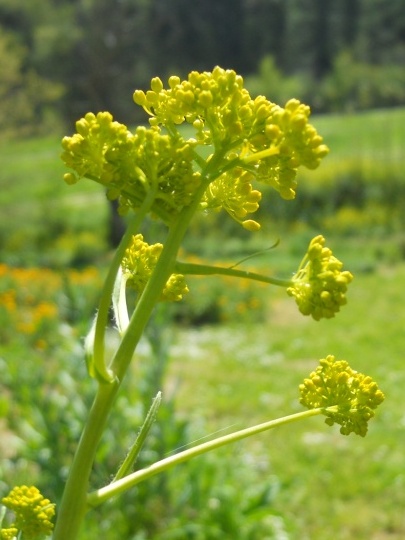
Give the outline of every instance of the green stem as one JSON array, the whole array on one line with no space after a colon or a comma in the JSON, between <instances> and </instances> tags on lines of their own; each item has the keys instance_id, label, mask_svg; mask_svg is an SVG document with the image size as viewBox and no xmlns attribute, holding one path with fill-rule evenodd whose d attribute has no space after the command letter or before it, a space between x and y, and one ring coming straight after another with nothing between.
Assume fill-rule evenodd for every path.
<instances>
[{"instance_id":1,"label":"green stem","mask_svg":"<svg viewBox=\"0 0 405 540\"><path fill-rule=\"evenodd\" d=\"M264 150L253 153L245 157L241 158L241 161L245 163L257 162L258 161L265 158L280 154L280 148L278 147L269 147Z\"/></svg>"},{"instance_id":2,"label":"green stem","mask_svg":"<svg viewBox=\"0 0 405 540\"><path fill-rule=\"evenodd\" d=\"M89 494L87 501L90 507L96 507L111 498L124 492L143 481L144 481L175 466L190 460L196 457L226 445L234 443L241 440L274 428L307 418L321 414L326 410L322 408L315 408L270 421L217 438L161 460L144 469L135 472L107 486Z\"/></svg>"},{"instance_id":3,"label":"green stem","mask_svg":"<svg viewBox=\"0 0 405 540\"><path fill-rule=\"evenodd\" d=\"M112 370L119 380L122 380L131 361L133 353L154 308L169 277L173 273L176 262L176 257L187 229L206 187L207 182L202 182L191 205L184 208L177 218L175 223L171 226L162 251L155 269L146 286L138 302L130 320L127 330L124 335L120 346L115 355L111 365Z\"/></svg>"},{"instance_id":4,"label":"green stem","mask_svg":"<svg viewBox=\"0 0 405 540\"><path fill-rule=\"evenodd\" d=\"M176 262L175 271L184 275L223 275L240 278L249 279L283 287L287 287L291 286L292 282L290 279L283 279L266 276L248 271L238 270L233 267L228 268L224 267L208 266L210 265L188 263L180 262Z\"/></svg>"},{"instance_id":5,"label":"green stem","mask_svg":"<svg viewBox=\"0 0 405 540\"><path fill-rule=\"evenodd\" d=\"M176 222L172 225L155 269L145 289L138 302L122 340L109 367L114 375L114 379L109 385L100 381L97 393L75 455L66 485L60 507L54 533L53 540L76 540L86 511L86 497L91 470L94 460L97 446L102 435L108 416L121 383L132 359L133 354L145 327L160 296L166 282L173 269L178 251L191 219L194 214L208 182L202 182L191 205L183 209L178 216ZM110 292L109 305L119 262L117 255L114 259L114 270L109 272L110 279L105 283L102 320L106 318L106 289ZM99 341L104 335L104 326L100 322L97 344L100 348L97 353L101 354L101 349ZM125 238L120 245L120 255L124 252L125 241L129 241L129 234L126 233Z\"/></svg>"},{"instance_id":6,"label":"green stem","mask_svg":"<svg viewBox=\"0 0 405 540\"><path fill-rule=\"evenodd\" d=\"M78 446L69 474L58 513L54 532L53 540L75 540L78 536L79 532L86 510L86 500L89 478L97 447L106 422L107 417L119 387L118 381L111 384L100 384L81 437Z\"/></svg>"}]
</instances>

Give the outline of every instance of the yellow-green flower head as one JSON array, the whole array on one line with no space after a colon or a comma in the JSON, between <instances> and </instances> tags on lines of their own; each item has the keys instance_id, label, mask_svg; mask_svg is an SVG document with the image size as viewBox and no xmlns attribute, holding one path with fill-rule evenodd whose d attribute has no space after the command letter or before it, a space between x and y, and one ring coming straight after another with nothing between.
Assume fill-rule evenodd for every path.
<instances>
[{"instance_id":1,"label":"yellow-green flower head","mask_svg":"<svg viewBox=\"0 0 405 540\"><path fill-rule=\"evenodd\" d=\"M261 226L246 215L258 210L260 193L251 183L257 181L275 188L284 199L295 198L297 169L301 166L315 168L329 151L309 121L310 109L295 99L288 101L284 108L273 103L262 96L253 99L243 85L243 78L233 71L215 67L212 72L191 72L185 81L176 76L169 77L167 89L159 78L152 79L150 91L135 90L134 99L150 116L151 128L140 127L132 134L125 126L114 121L109 113L89 113L76 124L77 133L70 137L65 137L62 142L64 150L62 158L71 171L65 175L65 182L72 183L85 176L106 186L109 198L118 199L121 214L138 208L152 197L150 212L169 225L184 207L194 202L203 210L223 208L248 230L257 230ZM194 136L185 141L176 127L185 121L194 128ZM196 150L196 145L209 145L212 151L205 160ZM208 188L204 196L201 183Z\"/></svg>"},{"instance_id":2,"label":"yellow-green flower head","mask_svg":"<svg viewBox=\"0 0 405 540\"><path fill-rule=\"evenodd\" d=\"M0 529L0 540L15 540L17 537L18 531L19 530L14 527L8 527L10 528L6 528Z\"/></svg>"},{"instance_id":3,"label":"yellow-green flower head","mask_svg":"<svg viewBox=\"0 0 405 540\"><path fill-rule=\"evenodd\" d=\"M205 210L210 210L219 211L223 209L236 221L240 223L249 230L256 230L261 227L256 221L245 219L247 214L255 212L259 206L259 202L262 196L261 192L253 189L251 182L252 175L241 168L237 167L228 172L223 174L217 179L210 184L205 193L200 206Z\"/></svg>"},{"instance_id":4,"label":"yellow-green flower head","mask_svg":"<svg viewBox=\"0 0 405 540\"><path fill-rule=\"evenodd\" d=\"M243 78L231 70L226 70L216 67L213 71L200 73L195 71L190 72L187 79L182 81L176 76L171 76L168 82L169 88L165 89L161 80L157 77L151 80L151 89L145 93L139 89L134 92L134 102L143 107L151 117L150 121L151 125L178 125L185 121L193 125L197 132L199 140L212 144L212 138L222 140L229 137L230 132L241 133L241 128L236 109L250 99L249 94L243 87Z\"/></svg>"},{"instance_id":5,"label":"yellow-green flower head","mask_svg":"<svg viewBox=\"0 0 405 540\"><path fill-rule=\"evenodd\" d=\"M144 242L141 233L133 236L131 244L126 251L122 263L123 273L127 280L128 285L139 293L143 292L157 263L163 248L162 244L158 243L151 245ZM161 300L170 301L180 301L185 293L189 292L184 276L181 274L171 274L167 281L162 293Z\"/></svg>"},{"instance_id":6,"label":"yellow-green flower head","mask_svg":"<svg viewBox=\"0 0 405 540\"><path fill-rule=\"evenodd\" d=\"M291 286L287 288L287 293L294 297L301 313L305 315L310 315L316 320L323 318L332 318L347 301L346 297L347 287L354 277L349 271L342 271L343 263L333 256L331 250L325 246L325 240L323 236L319 235L310 242L308 250L297 272L293 278Z\"/></svg>"},{"instance_id":7,"label":"yellow-green flower head","mask_svg":"<svg viewBox=\"0 0 405 540\"><path fill-rule=\"evenodd\" d=\"M126 213L130 208L135 210L141 206L148 193L154 193L152 212L167 222L191 201L192 197L200 182L200 173L193 170L193 144L184 140L180 136L172 137L161 134L159 128L138 127L133 135L125 126L114 121L110 113L104 112L96 115L89 113L76 123L77 133L70 137L64 137L62 144L64 150L62 158L66 165L74 171L64 176L66 183L74 183L82 177L86 177L98 182L106 187L109 198L119 200L121 213Z\"/></svg>"},{"instance_id":8,"label":"yellow-green flower head","mask_svg":"<svg viewBox=\"0 0 405 540\"><path fill-rule=\"evenodd\" d=\"M55 514L55 505L51 503L48 499L45 499L36 487L18 486L12 489L8 496L4 497L1 502L4 506L13 511L15 515L15 522L9 530L10 534L13 527L22 532L24 539L31 540L37 539L50 534L53 529L52 520ZM7 534L7 528L4 534Z\"/></svg>"},{"instance_id":9,"label":"yellow-green flower head","mask_svg":"<svg viewBox=\"0 0 405 540\"><path fill-rule=\"evenodd\" d=\"M225 70L217 66L212 72L191 72L186 80L181 81L179 77L169 77L169 88L165 89L162 81L158 78L152 79L151 90L146 93L140 90L135 91L133 100L151 116L150 125L174 125L187 122L193 126L196 132L196 139L199 143L213 145L218 149L228 151L234 158L242 161L242 165L252 172L258 180L268 184L278 190L283 198L290 199L294 197L296 184L295 178L297 170L300 165L310 168L316 168L328 150L313 126L308 123L310 108L294 99L289 101L284 108L272 103L262 96L252 99L249 93L243 86L243 78L231 70Z\"/></svg>"},{"instance_id":10,"label":"yellow-green flower head","mask_svg":"<svg viewBox=\"0 0 405 540\"><path fill-rule=\"evenodd\" d=\"M326 409L322 411L327 417L325 421L330 426L336 423L341 426L340 431L343 435L348 435L352 432L364 437L368 429L368 421L375 415L374 411L383 401L385 396L371 377L358 372L351 369L347 361L343 360L336 360L334 356L330 355L320 360L320 364L300 386L300 403L309 409L316 408Z\"/></svg>"}]
</instances>

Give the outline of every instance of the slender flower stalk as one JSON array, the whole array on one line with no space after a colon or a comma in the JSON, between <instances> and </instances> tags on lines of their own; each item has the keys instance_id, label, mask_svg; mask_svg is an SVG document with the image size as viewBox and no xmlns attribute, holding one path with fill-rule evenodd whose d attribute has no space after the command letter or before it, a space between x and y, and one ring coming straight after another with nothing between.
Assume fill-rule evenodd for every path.
<instances>
[{"instance_id":1,"label":"slender flower stalk","mask_svg":"<svg viewBox=\"0 0 405 540\"><path fill-rule=\"evenodd\" d=\"M283 287L290 287L293 283L291 279L284 279L267 276L250 271L240 270L233 267L223 267L181 262L177 261L175 265L175 271L185 275L197 275L201 276L214 275L223 275L232 277L252 280L270 284L273 285Z\"/></svg>"},{"instance_id":2,"label":"slender flower stalk","mask_svg":"<svg viewBox=\"0 0 405 540\"><path fill-rule=\"evenodd\" d=\"M269 430L274 428L322 414L325 411L321 408L316 408L294 414L260 424L217 438L163 459L144 469L140 470L128 475L123 478L89 494L87 499L87 503L90 508L98 506L109 499L123 493L138 484L156 475L171 469L175 466L219 448L228 445ZM333 412L336 408L331 406L329 411Z\"/></svg>"}]
</instances>

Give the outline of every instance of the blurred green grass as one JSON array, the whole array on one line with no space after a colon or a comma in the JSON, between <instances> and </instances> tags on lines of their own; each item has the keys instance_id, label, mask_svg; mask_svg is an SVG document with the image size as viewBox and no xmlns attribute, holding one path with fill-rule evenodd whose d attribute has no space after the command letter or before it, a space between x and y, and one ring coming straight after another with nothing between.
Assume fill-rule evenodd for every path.
<instances>
[{"instance_id":1,"label":"blurred green grass","mask_svg":"<svg viewBox=\"0 0 405 540\"><path fill-rule=\"evenodd\" d=\"M171 372L172 379L181 381L176 406L185 415L191 415L211 432L231 426L237 429L301 410L298 401L298 384L317 366L318 360L329 354L348 360L353 368L373 377L385 393L386 399L370 423L368 435L364 439L354 436L344 437L334 428L327 427L320 418L276 430L239 445L239 451L268 464L267 474L277 474L282 487L274 505L286 519L294 539L322 540L331 538L369 540L405 538L405 519L402 510L405 503L404 448L405 438L403 398L405 343L405 293L402 285L405 281L405 264L393 267L381 266L372 273L358 273L350 287L348 304L334 319L315 322L299 314L293 301L281 291L268 291L269 312L265 323L201 328L190 332L179 330L176 335Z\"/></svg>"},{"instance_id":2,"label":"blurred green grass","mask_svg":"<svg viewBox=\"0 0 405 540\"><path fill-rule=\"evenodd\" d=\"M18 265L40 265L62 266L74 259L78 250L90 252L86 262L90 265L94 256L102 253L105 249L106 221L108 210L104 195L99 186L91 182L80 182L73 190L63 182L63 175L66 171L60 158L61 150L60 139L52 137L0 142L2 169L0 173L0 255L2 262Z\"/></svg>"},{"instance_id":3,"label":"blurred green grass","mask_svg":"<svg viewBox=\"0 0 405 540\"><path fill-rule=\"evenodd\" d=\"M365 170L366 175L372 179L376 174L403 174L404 156L404 134L405 108L394 108L396 109L377 110L360 113L317 116L312 119L313 124L324 139L330 149L330 153L320 167L315 171L305 172L305 178L316 184L317 181L332 182L336 179L336 172L349 171L354 168Z\"/></svg>"}]
</instances>

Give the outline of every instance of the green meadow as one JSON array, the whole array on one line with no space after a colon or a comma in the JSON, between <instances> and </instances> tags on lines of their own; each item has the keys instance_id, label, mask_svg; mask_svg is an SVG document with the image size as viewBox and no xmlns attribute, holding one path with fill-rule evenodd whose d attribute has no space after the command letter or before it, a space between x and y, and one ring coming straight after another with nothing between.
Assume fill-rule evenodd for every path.
<instances>
[{"instance_id":1,"label":"green meadow","mask_svg":"<svg viewBox=\"0 0 405 540\"><path fill-rule=\"evenodd\" d=\"M307 172L301 176L303 207L296 206L288 226L279 205L273 218L269 204L267 226L251 240L244 232L226 243L216 221L195 255L235 262L280 240L279 245L244 262L241 268L254 268L287 278L297 269L311 236L325 234L328 246L355 276L348 293L348 303L334 319L316 322L300 314L293 300L283 290L268 286L241 288L231 281L193 279L189 280L190 298L172 316L165 329L169 361L162 381L163 393L170 401L175 429L187 422L187 441L163 432L168 452L196 439L241 428L299 411L298 384L316 368L319 359L332 354L375 379L387 397L370 423L367 437L342 436L336 428L327 426L320 417L277 429L219 452L212 462L198 458L193 466L167 476L167 483L156 488L168 496L172 507L186 516L176 524L199 520L199 512L213 522L217 515L239 525L238 504L257 521L275 518L267 537L251 528L239 536L251 540L399 540L405 538L405 419L404 396L405 325L404 142L405 108L349 115L317 117L312 120L332 151L319 170ZM3 451L5 465L0 473L0 489L29 473L29 483L45 481L41 471L54 466L53 493L58 496L68 461L52 459L78 437L78 424L92 389L76 398L84 372L80 344L96 301L96 289L90 284L94 270L98 284L105 262L108 209L102 190L85 180L72 187L64 185L59 137L36 139L1 143L0 204L0 392L0 456ZM150 536L125 535L132 539L237 539L235 535L197 534L185 527L177 536L146 525ZM257 498L253 515L244 505L251 487L268 486L272 496ZM135 431L138 411L136 395L130 412L124 400L117 405ZM228 508L218 515L221 498L215 495L215 479L229 491ZM185 509L193 498L187 490L188 483L201 491L196 514ZM58 399L49 402L37 382L57 388ZM60 416L65 391L76 409L66 417ZM134 396L138 391L136 379L143 371L136 366L129 387ZM141 367L148 362L151 350L146 345L139 353ZM112 434L99 452L108 461L108 444L115 444ZM198 471L210 478L205 487L197 482ZM55 429L53 436L40 435L40 430ZM50 271L44 286L40 269ZM20 370L21 362L29 362L30 370ZM118 438L125 429L125 421L120 422ZM64 438L58 442L58 421ZM196 232L210 230L198 224ZM89 530L86 540L97 538ZM47 419L44 407L54 414Z\"/></svg>"}]
</instances>

